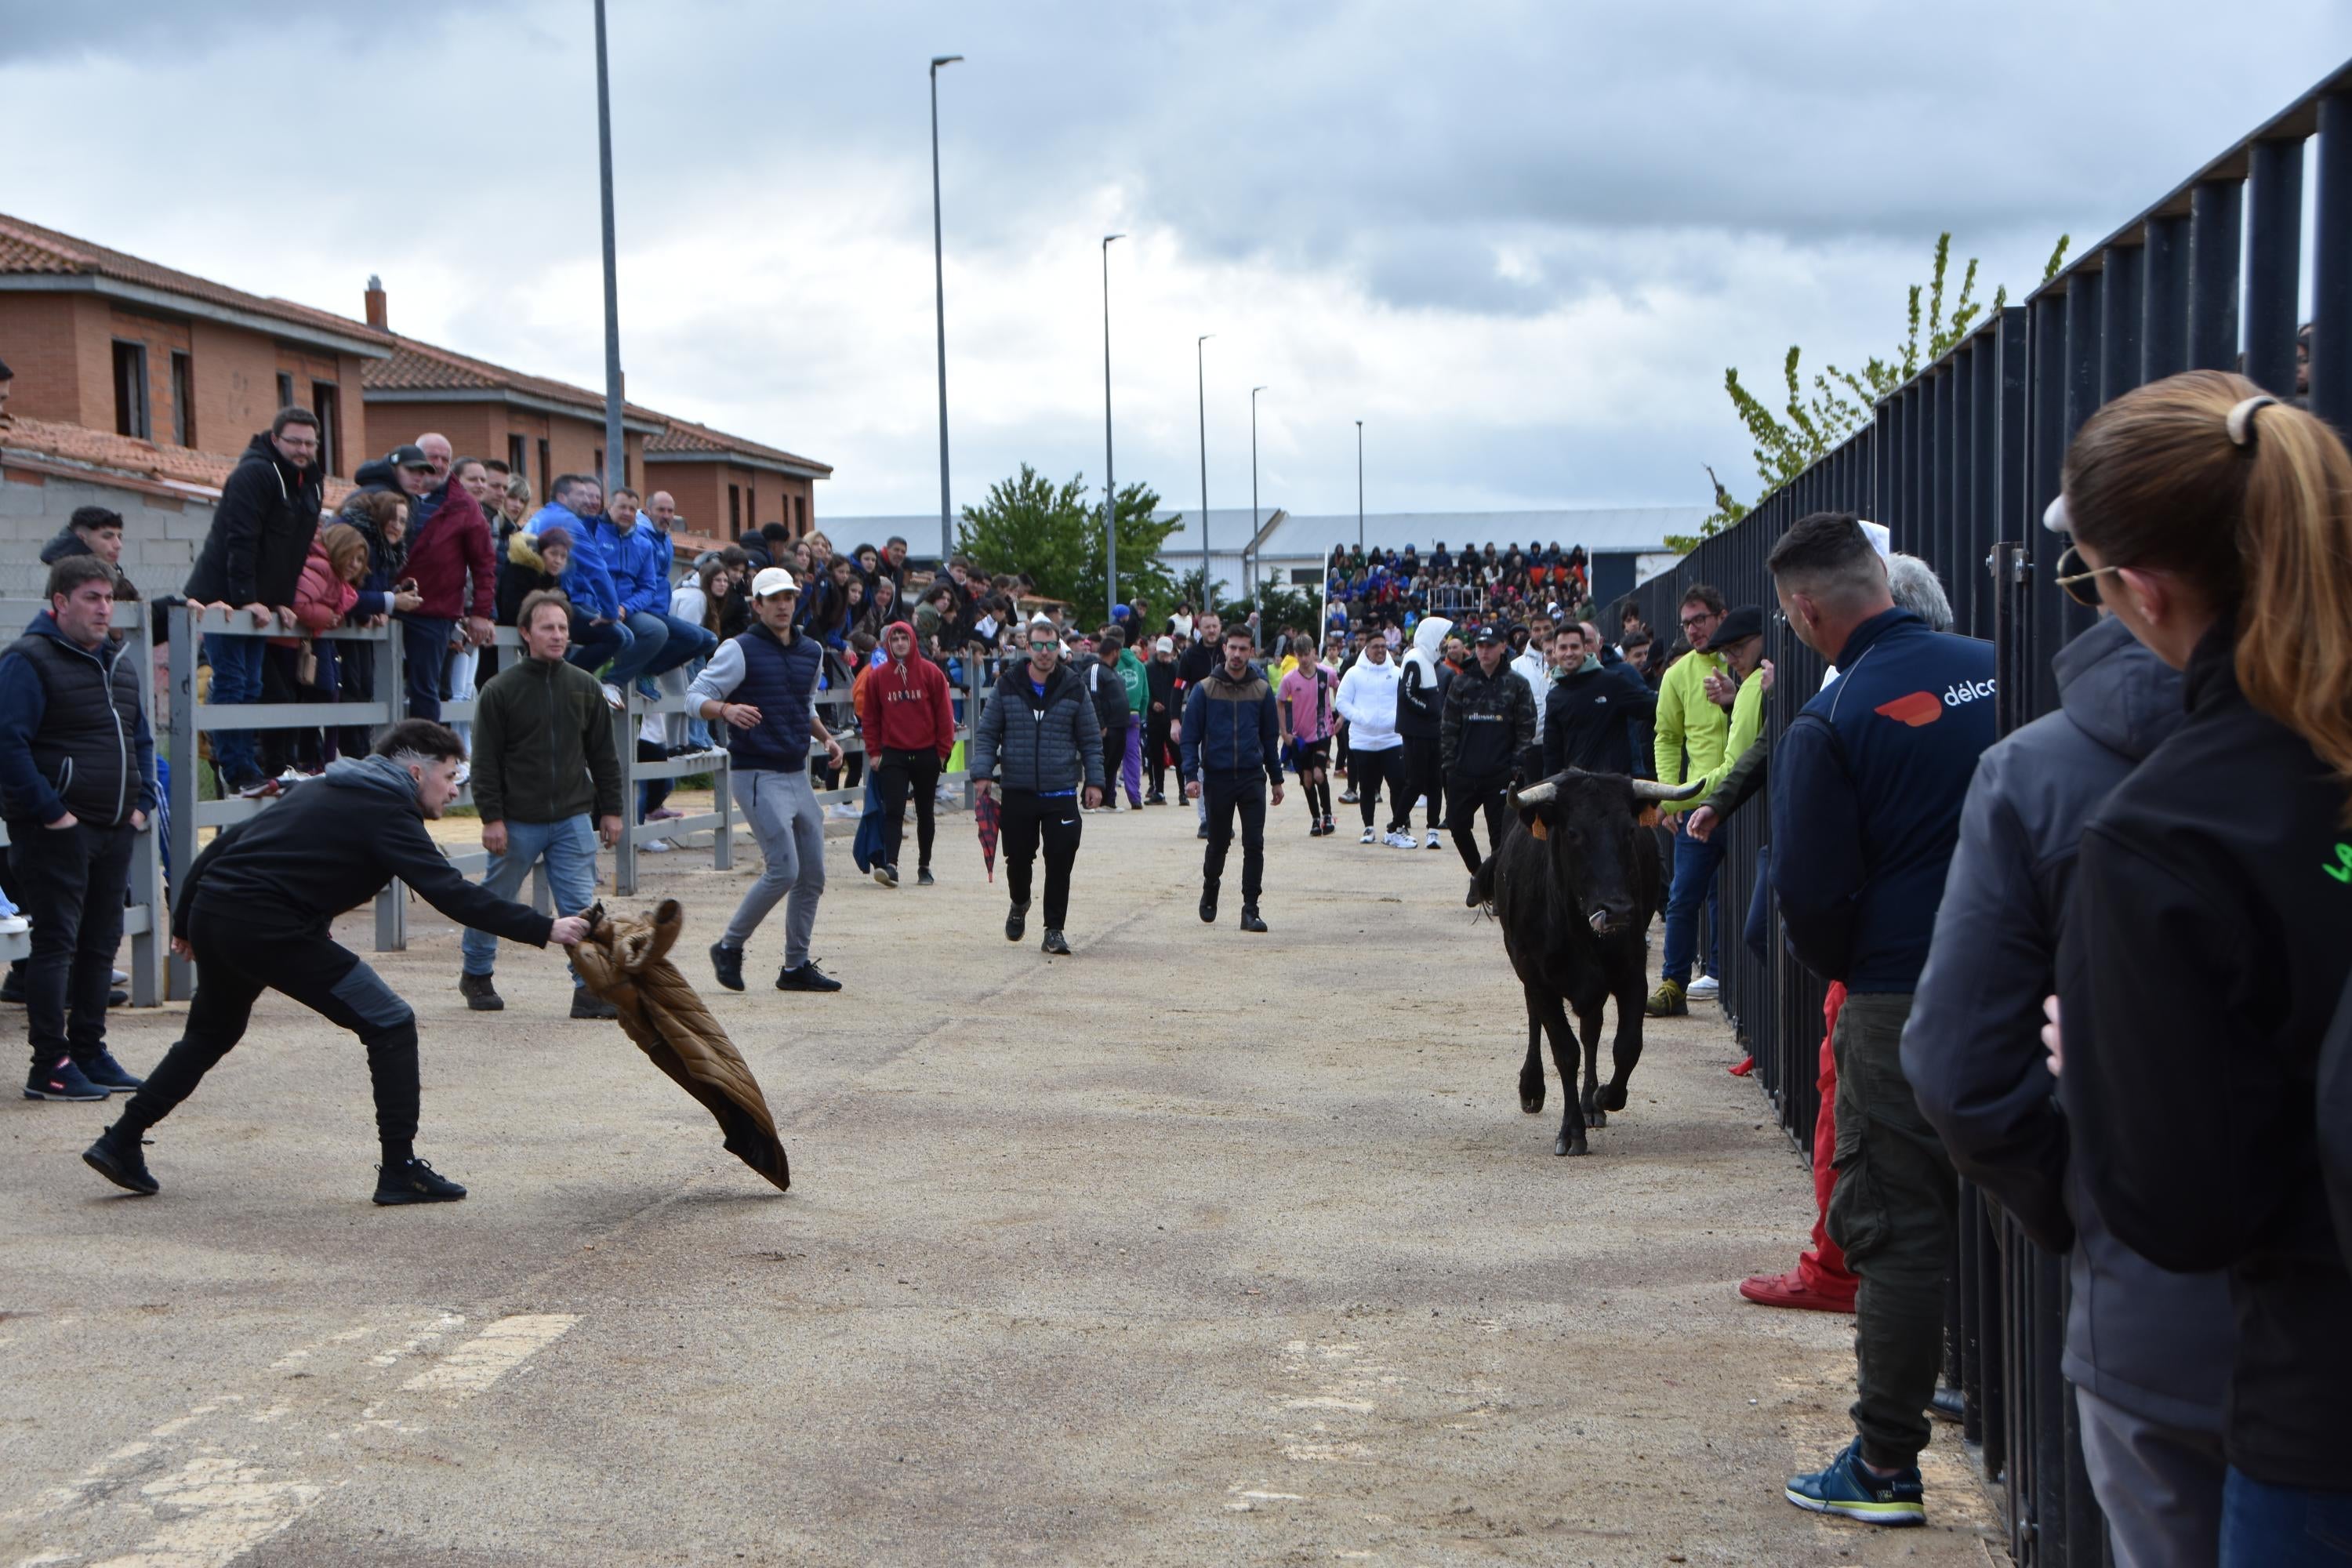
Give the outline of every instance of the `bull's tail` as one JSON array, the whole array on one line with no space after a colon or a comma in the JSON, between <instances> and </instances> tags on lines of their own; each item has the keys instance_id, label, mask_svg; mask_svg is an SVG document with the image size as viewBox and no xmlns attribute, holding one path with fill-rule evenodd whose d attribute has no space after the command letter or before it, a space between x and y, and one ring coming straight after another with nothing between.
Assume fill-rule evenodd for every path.
<instances>
[{"instance_id":1,"label":"bull's tail","mask_svg":"<svg viewBox=\"0 0 2352 1568\"><path fill-rule=\"evenodd\" d=\"M1472 884L1472 906L1489 919L1496 918L1495 900L1496 888L1499 854L1489 854L1474 875Z\"/></svg>"}]
</instances>

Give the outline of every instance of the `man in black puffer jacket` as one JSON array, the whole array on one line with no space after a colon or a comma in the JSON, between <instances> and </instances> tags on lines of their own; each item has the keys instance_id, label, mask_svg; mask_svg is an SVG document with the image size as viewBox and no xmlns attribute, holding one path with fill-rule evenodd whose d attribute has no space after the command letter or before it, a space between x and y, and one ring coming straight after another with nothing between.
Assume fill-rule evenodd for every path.
<instances>
[{"instance_id":1,"label":"man in black puffer jacket","mask_svg":"<svg viewBox=\"0 0 2352 1568\"><path fill-rule=\"evenodd\" d=\"M268 433L256 435L223 488L207 536L184 589L192 608L215 605L275 617L291 630L293 598L320 521L324 479L317 418L306 409L280 409ZM203 639L205 656L214 673L208 701L215 706L257 702L261 697L265 638L209 633ZM212 736L216 762L230 791L254 794L264 786L254 731L216 731Z\"/></svg>"},{"instance_id":2,"label":"man in black puffer jacket","mask_svg":"<svg viewBox=\"0 0 2352 1568\"><path fill-rule=\"evenodd\" d=\"M24 1092L31 1100L91 1100L140 1085L105 1049L106 1014L134 841L157 807L154 757L131 645L110 636L115 569L99 555L69 555L49 570L48 608L0 658L0 804L9 828L11 879L33 925L24 987L33 1061Z\"/></svg>"},{"instance_id":3,"label":"man in black puffer jacket","mask_svg":"<svg viewBox=\"0 0 2352 1568\"><path fill-rule=\"evenodd\" d=\"M1475 661L1447 683L1439 742L1448 805L1447 827L1474 879L1481 865L1473 826L1483 812L1489 837L1489 853L1499 845L1509 817L1506 794L1523 756L1537 743L1538 724L1535 699L1525 679L1506 665L1503 633L1492 623L1480 626L1475 636Z\"/></svg>"},{"instance_id":4,"label":"man in black puffer jacket","mask_svg":"<svg viewBox=\"0 0 2352 1568\"><path fill-rule=\"evenodd\" d=\"M982 708L971 744L969 770L983 797L1001 786L1001 831L1012 907L1004 927L1008 941L1021 941L1031 900L1032 866L1042 841L1046 864L1044 951L1068 955L1063 927L1066 916L1070 874L1081 837L1079 787L1089 808L1103 799L1107 780L1096 709L1077 674L1061 662L1061 645L1051 623L1038 615L1025 630L1029 659L1006 666L992 697Z\"/></svg>"}]
</instances>

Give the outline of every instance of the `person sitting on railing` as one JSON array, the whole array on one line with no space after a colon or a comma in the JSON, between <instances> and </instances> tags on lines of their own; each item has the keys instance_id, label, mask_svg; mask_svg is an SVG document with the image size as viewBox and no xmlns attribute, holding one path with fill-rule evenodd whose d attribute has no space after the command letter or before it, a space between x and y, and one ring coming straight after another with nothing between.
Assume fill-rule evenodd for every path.
<instances>
[{"instance_id":1,"label":"person sitting on railing","mask_svg":"<svg viewBox=\"0 0 2352 1568\"><path fill-rule=\"evenodd\" d=\"M330 921L399 880L450 918L536 945L578 943L588 924L579 914L553 919L478 889L455 870L425 827L457 796L465 751L453 731L433 721L411 719L388 727L369 756L339 760L322 776L218 834L182 877L172 918L173 951L196 963L197 985L181 1036L112 1125L83 1152L83 1161L117 1185L143 1195L161 1190L143 1160L142 1135L170 1114L242 1038L262 994L275 989L357 1036L366 1049L383 1153L373 1202L392 1205L458 1200L467 1191L414 1155L421 1091L415 1014L371 967L331 938Z\"/></svg>"},{"instance_id":2,"label":"person sitting on railing","mask_svg":"<svg viewBox=\"0 0 2352 1568\"><path fill-rule=\"evenodd\" d=\"M68 556L48 569L47 608L0 658L0 812L8 826L10 878L31 921L31 952L24 981L32 1062L23 1094L29 1100L94 1100L141 1084L106 1049L106 1015L134 843L158 805L153 749L131 643L110 638L115 568L97 554Z\"/></svg>"},{"instance_id":3,"label":"person sitting on railing","mask_svg":"<svg viewBox=\"0 0 2352 1568\"><path fill-rule=\"evenodd\" d=\"M519 530L509 537L499 575L496 610L498 625L515 626L523 601L534 593L553 592L563 595L568 605L570 598L565 579L572 566L572 541L569 531L559 526L549 526L535 535Z\"/></svg>"},{"instance_id":4,"label":"person sitting on railing","mask_svg":"<svg viewBox=\"0 0 2352 1568\"><path fill-rule=\"evenodd\" d=\"M594 678L566 660L570 608L560 594L542 592L527 598L520 613L525 654L479 689L475 724L472 788L488 865L480 886L499 900L512 899L533 865L543 864L557 907L582 910L595 900L597 840L612 847L622 832L620 772L610 715ZM474 1011L499 1011L505 1005L494 987L497 933L470 928L464 936L459 991ZM575 970L572 1018L616 1017L614 1005L585 991Z\"/></svg>"}]
</instances>

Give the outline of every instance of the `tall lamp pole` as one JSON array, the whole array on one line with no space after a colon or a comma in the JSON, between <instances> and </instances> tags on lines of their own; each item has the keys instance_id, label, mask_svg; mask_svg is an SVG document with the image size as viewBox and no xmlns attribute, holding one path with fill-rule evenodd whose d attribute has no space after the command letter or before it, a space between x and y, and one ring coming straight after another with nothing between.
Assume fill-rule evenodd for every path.
<instances>
[{"instance_id":1,"label":"tall lamp pole","mask_svg":"<svg viewBox=\"0 0 2352 1568\"><path fill-rule=\"evenodd\" d=\"M1251 388L1251 453L1253 523L1251 533L1251 545L1254 550L1261 525L1258 494L1257 418L1257 397L1267 386L1261 385ZM1254 602L1256 597L1254 573L1254 556L1244 556L1244 594Z\"/></svg>"},{"instance_id":2,"label":"tall lamp pole","mask_svg":"<svg viewBox=\"0 0 2352 1568\"><path fill-rule=\"evenodd\" d=\"M1358 434L1359 503L1359 552L1362 552L1364 545L1363 468L1363 421L1360 419L1355 422Z\"/></svg>"},{"instance_id":3,"label":"tall lamp pole","mask_svg":"<svg viewBox=\"0 0 2352 1568\"><path fill-rule=\"evenodd\" d=\"M1107 620L1115 624L1118 618L1116 516L1116 490L1113 466L1110 352L1108 275L1108 246L1124 235L1106 235L1102 241L1103 301L1105 355L1106 477L1106 513L1108 594Z\"/></svg>"},{"instance_id":4,"label":"tall lamp pole","mask_svg":"<svg viewBox=\"0 0 2352 1568\"><path fill-rule=\"evenodd\" d=\"M608 491L628 481L611 476L626 474L626 460L623 432L623 384L618 328L614 201L605 12L604 0L594 0L594 21L599 141L606 372L604 464L601 478Z\"/></svg>"},{"instance_id":5,"label":"tall lamp pole","mask_svg":"<svg viewBox=\"0 0 2352 1568\"><path fill-rule=\"evenodd\" d=\"M963 56L933 57L929 63L931 132L934 195L935 285L938 354L941 550L941 571L952 552L950 491L948 413L944 329L943 257L942 241L937 95L937 79L940 67L962 60Z\"/></svg>"},{"instance_id":6,"label":"tall lamp pole","mask_svg":"<svg viewBox=\"0 0 2352 1568\"><path fill-rule=\"evenodd\" d=\"M1202 596L1205 602L1213 598L1210 563L1208 496L1206 488L1204 343L1216 334L1202 334L1196 341L1196 393L1198 403L1201 475L1201 527L1202 566Z\"/></svg>"}]
</instances>

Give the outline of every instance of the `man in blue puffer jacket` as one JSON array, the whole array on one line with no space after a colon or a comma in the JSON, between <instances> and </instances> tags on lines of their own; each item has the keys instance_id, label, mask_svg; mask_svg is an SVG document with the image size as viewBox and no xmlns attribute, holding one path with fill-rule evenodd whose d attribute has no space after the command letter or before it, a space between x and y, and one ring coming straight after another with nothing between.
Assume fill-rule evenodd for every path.
<instances>
[{"instance_id":1,"label":"man in blue puffer jacket","mask_svg":"<svg viewBox=\"0 0 2352 1568\"><path fill-rule=\"evenodd\" d=\"M650 679L711 654L719 639L707 629L669 614L673 550L668 537L644 517L638 494L625 487L614 491L594 531L597 549L606 562L618 603L620 616L642 658L637 664L639 689L649 698L658 695Z\"/></svg>"},{"instance_id":2,"label":"man in blue puffer jacket","mask_svg":"<svg viewBox=\"0 0 2352 1568\"><path fill-rule=\"evenodd\" d=\"M1183 714L1181 760L1188 797L1206 799L1209 829L1200 913L1204 923L1215 923L1220 879L1233 836L1233 817L1239 811L1244 839L1242 930L1259 933L1268 930L1258 911L1264 868L1264 831L1269 799L1259 776L1271 781L1271 805L1279 807L1284 795L1276 700L1271 685L1251 660L1255 640L1246 622L1237 622L1223 632L1223 663L1192 689Z\"/></svg>"},{"instance_id":3,"label":"man in blue puffer jacket","mask_svg":"<svg viewBox=\"0 0 2352 1568\"><path fill-rule=\"evenodd\" d=\"M1959 833L1963 805L1980 755L1994 739L1994 656L1990 644L1931 630L1918 616L1894 604L1884 561L1853 514L1812 513L1783 534L1767 563L1791 631L1842 672L1788 727L1772 752L1772 871L1791 952L1812 973L1848 989L1832 1039L1837 1069L1835 1184L1827 1226L1861 1280L1856 1304L1857 1438L1824 1469L1790 1479L1785 1494L1796 1506L1883 1524L1916 1525L1925 1520L1917 1458L1929 1437L1927 1410L1942 1361L1944 1279L1956 1223L1957 1174L1906 1077L1899 1050Z\"/></svg>"},{"instance_id":4,"label":"man in blue puffer jacket","mask_svg":"<svg viewBox=\"0 0 2352 1568\"><path fill-rule=\"evenodd\" d=\"M572 554L563 585L580 612L574 622L574 643L568 660L593 671L610 659L604 692L609 703L620 707L620 688L644 673L646 664L662 651L662 643L638 637L631 628L617 589L610 547L612 530L599 527L604 512L601 482L590 475L559 475L551 485L550 500L524 524L524 532L535 537L550 526L562 527L572 540Z\"/></svg>"}]
</instances>

